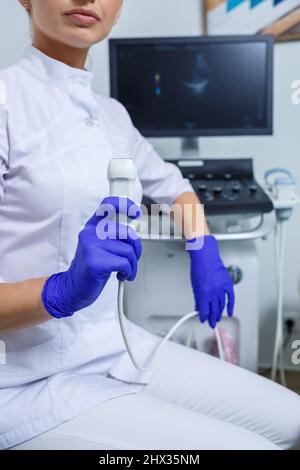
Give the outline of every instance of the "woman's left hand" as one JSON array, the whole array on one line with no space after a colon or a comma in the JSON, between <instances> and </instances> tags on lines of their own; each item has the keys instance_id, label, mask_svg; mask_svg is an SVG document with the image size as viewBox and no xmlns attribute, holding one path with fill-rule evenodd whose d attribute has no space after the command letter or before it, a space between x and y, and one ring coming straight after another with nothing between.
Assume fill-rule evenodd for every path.
<instances>
[{"instance_id":1,"label":"woman's left hand","mask_svg":"<svg viewBox=\"0 0 300 470\"><path fill-rule=\"evenodd\" d=\"M226 296L228 300L227 305L227 311L230 318L233 314L234 306L234 296L233 283L228 271L221 260L216 239L212 235L207 235L188 242L187 250L190 256L191 266L191 278L195 301L195 308L199 313L201 322L204 323L207 319L211 328L215 328L217 323L221 320L226 303Z\"/></svg>"}]
</instances>

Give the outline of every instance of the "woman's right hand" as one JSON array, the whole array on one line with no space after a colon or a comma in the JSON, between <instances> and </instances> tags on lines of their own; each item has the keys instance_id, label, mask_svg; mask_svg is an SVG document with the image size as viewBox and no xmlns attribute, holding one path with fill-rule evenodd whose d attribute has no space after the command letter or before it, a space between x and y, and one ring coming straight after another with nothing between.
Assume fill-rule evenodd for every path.
<instances>
[{"instance_id":1,"label":"woman's right hand","mask_svg":"<svg viewBox=\"0 0 300 470\"><path fill-rule=\"evenodd\" d=\"M90 305L99 297L112 272L118 272L117 276L120 281L133 281L136 276L138 261L142 252L142 245L134 230L130 227L117 222L113 216L115 214L125 214L132 220L136 219L142 214L140 209L132 200L114 197L107 197L101 203L97 211L87 222L79 234L76 252L69 269L51 276L46 281L42 293L42 300L45 308L52 316L59 318L73 315L77 311Z\"/></svg>"}]
</instances>

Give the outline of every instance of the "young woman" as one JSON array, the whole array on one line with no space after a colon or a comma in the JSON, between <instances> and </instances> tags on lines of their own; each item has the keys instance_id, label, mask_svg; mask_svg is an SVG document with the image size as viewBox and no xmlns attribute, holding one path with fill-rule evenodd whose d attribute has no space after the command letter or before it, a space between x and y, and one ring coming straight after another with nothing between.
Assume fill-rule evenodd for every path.
<instances>
[{"instance_id":1,"label":"young woman","mask_svg":"<svg viewBox=\"0 0 300 470\"><path fill-rule=\"evenodd\" d=\"M97 95L91 89L92 73L83 67L89 48L109 34L121 11L121 0L18 0L31 16L33 41L16 64L0 72L0 300L0 336L6 347L7 364L0 366L0 447L22 449L134 449L276 449L296 447L300 433L300 400L297 395L265 379L200 352L169 342L150 373L140 373L132 366L124 346L116 316L117 279L134 280L141 251L141 241L132 237L100 240L95 233L100 217L94 212L108 202L119 210L118 199L106 198L109 192L106 170L111 157L134 157L143 191L157 201L182 206L189 204L197 211L199 202L190 185L173 165L165 163L134 127L125 109L115 100ZM184 213L183 221L185 237L204 241L204 248L190 251L191 277L196 306L202 322L208 321L213 329L220 320L227 300L227 312L232 316L234 299L231 280L220 258L216 241L209 233L204 217L194 232L191 220ZM142 363L150 357L159 338L128 322L127 327L132 345ZM138 210L134 203L128 200L128 207Z\"/></svg>"}]
</instances>

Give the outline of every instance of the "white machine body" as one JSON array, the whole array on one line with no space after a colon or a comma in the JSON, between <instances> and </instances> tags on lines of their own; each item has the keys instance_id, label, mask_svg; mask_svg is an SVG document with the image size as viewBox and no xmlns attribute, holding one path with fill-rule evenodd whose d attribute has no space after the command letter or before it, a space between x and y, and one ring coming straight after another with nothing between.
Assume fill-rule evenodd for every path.
<instances>
[{"instance_id":1,"label":"white machine body","mask_svg":"<svg viewBox=\"0 0 300 470\"><path fill-rule=\"evenodd\" d=\"M118 310L120 325L126 346L133 363L138 369L142 370L134 356L126 337L126 332L124 327L123 294L125 287L125 309L126 315L130 320L163 338L156 351L155 357L172 332L174 340L206 352L211 352L210 347L215 333L218 345L219 355L224 359L218 327L213 331L207 324L201 325L197 314L194 310L194 300L190 280L190 268L184 240L149 240L148 234L141 231L139 235L143 241L143 255L139 263L138 275L134 283L120 283L118 299ZM253 238L260 238L271 230L270 224L266 224L265 232L260 224L256 230L246 230L242 233L229 233L219 238L221 251L226 266L235 266L242 275L236 288L236 306L234 318L230 319L225 316L222 325L235 341L238 346L238 358L241 366L254 371L257 369L258 335L258 304L257 293L258 265L255 246ZM128 197L134 200L134 190L137 173L133 160L123 158L111 160L107 173L110 184L110 195L118 197ZM224 216L220 220L224 224ZM189 314L182 316L191 310Z\"/></svg>"}]
</instances>

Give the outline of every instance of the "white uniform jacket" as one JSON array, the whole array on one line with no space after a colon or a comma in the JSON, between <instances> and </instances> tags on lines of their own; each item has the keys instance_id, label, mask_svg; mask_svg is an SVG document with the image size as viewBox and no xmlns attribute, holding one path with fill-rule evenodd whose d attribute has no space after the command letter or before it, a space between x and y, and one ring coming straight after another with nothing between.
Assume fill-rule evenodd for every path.
<instances>
[{"instance_id":1,"label":"white uniform jacket","mask_svg":"<svg viewBox=\"0 0 300 470\"><path fill-rule=\"evenodd\" d=\"M108 195L107 167L111 157L134 157L144 194L159 202L172 203L179 194L193 189L174 165L164 162L133 125L125 108L116 100L95 94L90 86L94 75L91 71L71 67L46 55L30 44L16 64L0 71L0 283L11 283L48 275L68 268L74 256L79 232L104 197ZM45 431L110 398L140 390L149 380L149 373L139 373L131 364L121 336L116 314L117 280L114 274L94 304L65 319L53 319L37 326L0 334L1 344L6 346L6 364L0 365L0 448L7 448ZM141 328L128 321L130 341L141 362L151 356L154 337Z\"/></svg>"}]
</instances>

